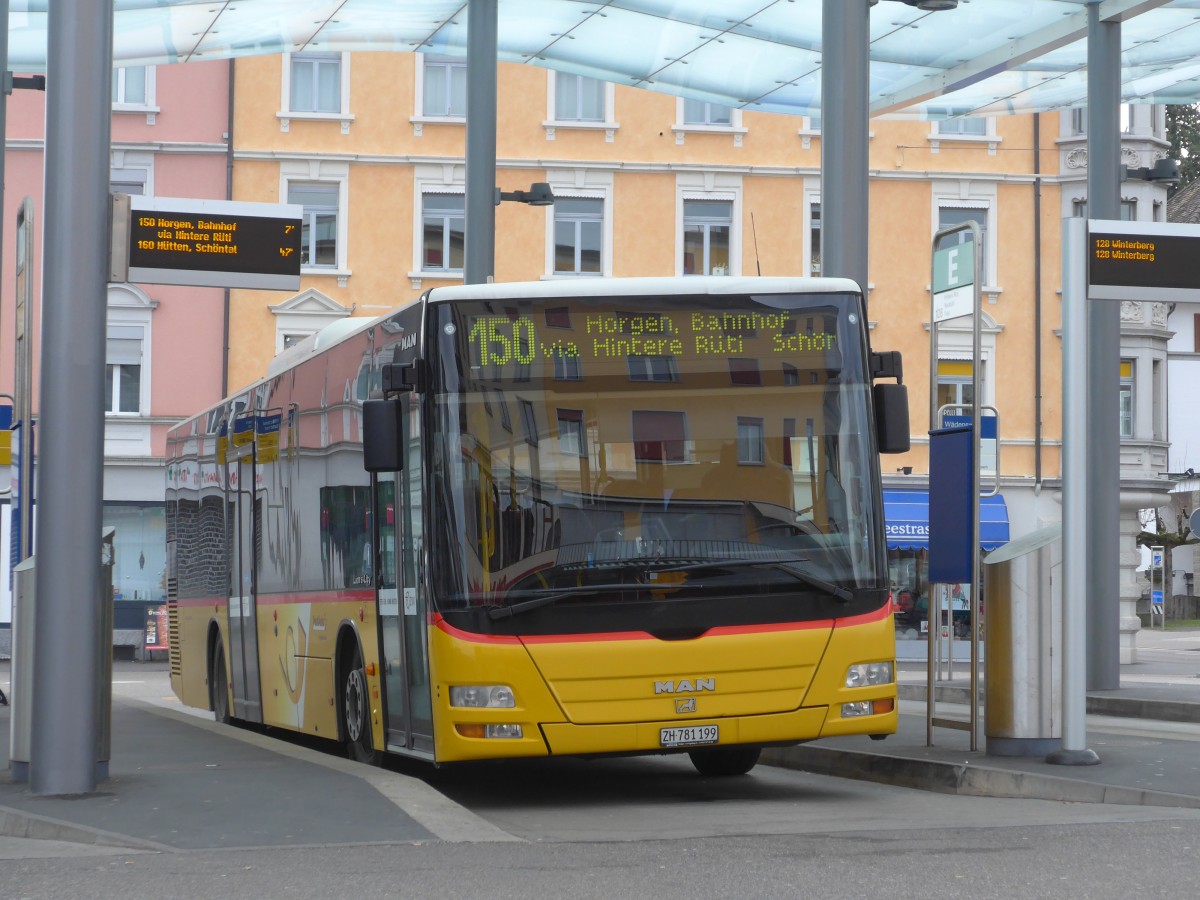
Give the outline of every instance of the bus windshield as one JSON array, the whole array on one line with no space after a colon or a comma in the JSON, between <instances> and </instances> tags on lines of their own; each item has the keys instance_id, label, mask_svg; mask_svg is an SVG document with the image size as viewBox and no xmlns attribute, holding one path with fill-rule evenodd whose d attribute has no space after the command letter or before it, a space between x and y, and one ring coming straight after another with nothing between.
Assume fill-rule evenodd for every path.
<instances>
[{"instance_id":1,"label":"bus windshield","mask_svg":"<svg viewBox=\"0 0 1200 900\"><path fill-rule=\"evenodd\" d=\"M448 303L431 305L432 448L430 550L435 602L441 612L476 611L471 621L504 623L556 613L558 626L598 610L686 600L715 621L806 619L842 613L867 588L875 601L885 578L863 310L858 294L791 293L757 295L610 297ZM750 614L754 596L767 601Z\"/></svg>"}]
</instances>

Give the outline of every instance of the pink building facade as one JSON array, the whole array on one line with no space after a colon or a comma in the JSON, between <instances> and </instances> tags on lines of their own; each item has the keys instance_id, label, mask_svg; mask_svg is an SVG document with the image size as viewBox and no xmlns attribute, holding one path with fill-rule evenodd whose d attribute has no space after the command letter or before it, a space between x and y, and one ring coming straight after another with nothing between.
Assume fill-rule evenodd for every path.
<instances>
[{"instance_id":1,"label":"pink building facade","mask_svg":"<svg viewBox=\"0 0 1200 900\"><path fill-rule=\"evenodd\" d=\"M104 458L104 523L115 528L114 590L118 646L136 643L145 609L165 597L164 468L165 433L175 422L216 401L225 392L227 292L221 289L142 284L110 284L107 293L106 405ZM229 198L230 63L215 61L114 70L111 170L112 191L152 196L223 200ZM40 345L41 225L44 171L45 95L15 90L8 103L3 232L3 269L0 275L0 392L14 393L15 225L17 211L26 196L34 203L33 358L33 409L38 412L37 389L43 355L53 351ZM0 576L0 630L12 622L9 581L11 511L4 497Z\"/></svg>"}]
</instances>

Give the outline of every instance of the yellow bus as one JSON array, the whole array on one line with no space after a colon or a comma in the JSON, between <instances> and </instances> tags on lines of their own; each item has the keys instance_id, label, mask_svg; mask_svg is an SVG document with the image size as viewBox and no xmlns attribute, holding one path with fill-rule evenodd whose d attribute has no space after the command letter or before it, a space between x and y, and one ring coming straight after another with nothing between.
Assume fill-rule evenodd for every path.
<instances>
[{"instance_id":1,"label":"yellow bus","mask_svg":"<svg viewBox=\"0 0 1200 900\"><path fill-rule=\"evenodd\" d=\"M690 277L667 279L590 279L435 288L387 316L341 322L277 356L265 378L173 429L167 444L167 533L171 682L181 702L231 718L338 741L352 758L375 763L386 752L442 763L497 758L686 752L704 775L741 774L755 766L761 749L843 734L885 735L896 730L895 652L882 513L879 453L908 449L908 413L898 354L870 351L862 292L848 280Z\"/></svg>"}]
</instances>

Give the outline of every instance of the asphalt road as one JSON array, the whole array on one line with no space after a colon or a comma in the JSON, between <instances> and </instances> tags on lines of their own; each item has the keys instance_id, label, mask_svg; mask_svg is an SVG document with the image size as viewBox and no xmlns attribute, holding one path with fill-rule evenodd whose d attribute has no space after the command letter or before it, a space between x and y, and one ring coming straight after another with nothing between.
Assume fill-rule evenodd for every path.
<instances>
[{"instance_id":1,"label":"asphalt road","mask_svg":"<svg viewBox=\"0 0 1200 900\"><path fill-rule=\"evenodd\" d=\"M0 838L0 898L222 898L429 897L574 897L652 896L656 898L758 897L889 898L1176 897L1193 895L1200 838L1200 811L953 796L760 766L744 779L699 779L684 756L491 764L440 769L401 763L401 768L490 825L506 840L450 839L437 841L143 853L74 843ZM164 663L116 663L113 694L180 710L170 692Z\"/></svg>"}]
</instances>

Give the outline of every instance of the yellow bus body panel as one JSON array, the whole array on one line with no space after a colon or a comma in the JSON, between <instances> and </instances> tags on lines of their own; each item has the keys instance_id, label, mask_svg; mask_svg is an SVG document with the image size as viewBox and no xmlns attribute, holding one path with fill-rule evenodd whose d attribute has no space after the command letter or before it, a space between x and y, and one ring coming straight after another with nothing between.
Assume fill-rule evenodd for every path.
<instances>
[{"instance_id":1,"label":"yellow bus body panel","mask_svg":"<svg viewBox=\"0 0 1200 900\"><path fill-rule=\"evenodd\" d=\"M210 709L206 651L208 630L214 620L219 622L222 636L226 634L226 601L208 601L199 602L176 601L175 631L170 635L170 673L172 689L183 705L203 709ZM226 645L225 658L228 663L229 651Z\"/></svg>"},{"instance_id":2,"label":"yellow bus body panel","mask_svg":"<svg viewBox=\"0 0 1200 900\"><path fill-rule=\"evenodd\" d=\"M661 641L645 635L606 635L565 638L488 639L430 627L436 759L440 762L526 756L662 752L661 728L693 724L719 724L721 744L793 743L839 734L887 734L896 731L895 683L866 688L845 688L847 668L854 663L894 660L894 635L891 615L862 617L834 627L828 622L750 632L729 631L684 641ZM511 686L517 703L512 709L462 709L449 706L449 689L454 686L499 684ZM522 738L466 737L458 726L513 724L522 726ZM841 702L892 699L890 712L842 719Z\"/></svg>"},{"instance_id":3,"label":"yellow bus body panel","mask_svg":"<svg viewBox=\"0 0 1200 900\"><path fill-rule=\"evenodd\" d=\"M895 641L893 616L889 614L874 621L857 620L852 624L839 624L833 631L825 657L812 685L809 704L819 702L831 708L819 737L827 737L854 734L893 734L898 728L897 687L895 680L888 684L864 687L846 688L845 683L847 671L852 664L875 662L892 662L895 676ZM857 701L891 699L891 712L861 717L842 717L840 704Z\"/></svg>"}]
</instances>

